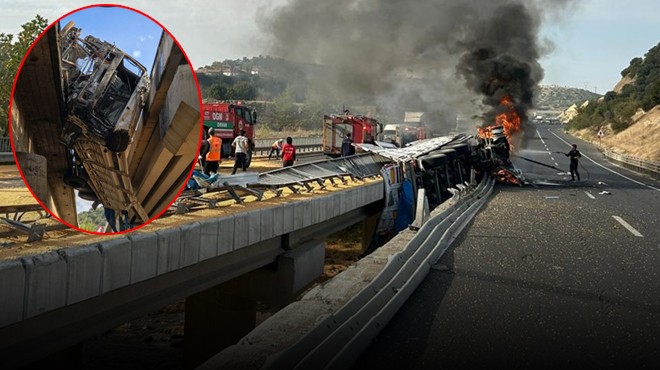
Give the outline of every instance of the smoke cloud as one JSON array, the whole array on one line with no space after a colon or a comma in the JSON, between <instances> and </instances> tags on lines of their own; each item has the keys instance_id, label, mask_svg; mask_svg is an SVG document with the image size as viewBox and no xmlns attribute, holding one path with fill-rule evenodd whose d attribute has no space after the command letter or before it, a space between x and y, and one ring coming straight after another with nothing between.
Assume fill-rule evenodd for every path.
<instances>
[{"instance_id":1,"label":"smoke cloud","mask_svg":"<svg viewBox=\"0 0 660 370\"><path fill-rule=\"evenodd\" d=\"M538 32L543 17L562 8L570 1L555 1L551 6L541 1L505 0L474 0L470 1L430 0L291 0L286 6L261 11L259 18L264 34L271 39L269 54L300 62L332 66L337 74L322 83L336 89L338 95L348 98L358 95L370 97L380 105L408 109L412 104L421 111L447 110L491 120L496 115L501 95L509 94L519 114L523 117L532 105L534 89L543 77L543 71L538 61L543 51L548 49L547 43L539 40Z\"/></svg>"}]
</instances>

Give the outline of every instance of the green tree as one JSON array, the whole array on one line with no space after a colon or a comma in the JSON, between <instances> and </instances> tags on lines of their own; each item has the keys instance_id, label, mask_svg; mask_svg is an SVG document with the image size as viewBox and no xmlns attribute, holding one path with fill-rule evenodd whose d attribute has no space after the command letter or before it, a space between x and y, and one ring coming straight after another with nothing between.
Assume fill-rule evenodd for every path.
<instances>
[{"instance_id":1,"label":"green tree","mask_svg":"<svg viewBox=\"0 0 660 370\"><path fill-rule=\"evenodd\" d=\"M295 129L299 125L295 122L296 116L296 108L294 104L294 96L291 88L286 88L284 91L273 99L273 115L272 120L273 128L277 130L288 129Z\"/></svg>"},{"instance_id":2,"label":"green tree","mask_svg":"<svg viewBox=\"0 0 660 370\"><path fill-rule=\"evenodd\" d=\"M34 19L22 25L22 29L18 35L17 39L14 43L14 35L2 33L0 35L0 117L8 117L8 111L11 92L15 76L23 58L32 43L45 28L48 24L47 20L39 15L36 15ZM8 121L0 120L0 136L7 136L7 131Z\"/></svg>"},{"instance_id":3,"label":"green tree","mask_svg":"<svg viewBox=\"0 0 660 370\"><path fill-rule=\"evenodd\" d=\"M222 83L214 83L207 89L207 93L205 95L206 98L208 98L220 100L226 100L228 95L229 88L226 84Z\"/></svg>"},{"instance_id":4,"label":"green tree","mask_svg":"<svg viewBox=\"0 0 660 370\"><path fill-rule=\"evenodd\" d=\"M256 100L256 92L257 90L255 85L251 82L247 80L243 80L245 81L240 81L236 83L232 86L233 94L235 97L235 99L242 100Z\"/></svg>"}]
</instances>

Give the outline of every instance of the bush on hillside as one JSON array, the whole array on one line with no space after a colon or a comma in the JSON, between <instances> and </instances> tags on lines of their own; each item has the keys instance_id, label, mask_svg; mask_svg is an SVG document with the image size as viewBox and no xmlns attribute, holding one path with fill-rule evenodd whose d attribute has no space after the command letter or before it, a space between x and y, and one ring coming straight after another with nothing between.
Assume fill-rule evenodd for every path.
<instances>
[{"instance_id":1,"label":"bush on hillside","mask_svg":"<svg viewBox=\"0 0 660 370\"><path fill-rule=\"evenodd\" d=\"M629 66L620 73L631 78L635 81L625 86L620 93L608 92L601 100L593 101L586 107L578 110L578 114L569 124L569 128L580 129L591 127L596 127L611 124L614 131L619 132L629 127L632 122L632 117L640 108L647 111L660 104L660 43L648 51L643 58L636 58L632 59Z\"/></svg>"}]
</instances>

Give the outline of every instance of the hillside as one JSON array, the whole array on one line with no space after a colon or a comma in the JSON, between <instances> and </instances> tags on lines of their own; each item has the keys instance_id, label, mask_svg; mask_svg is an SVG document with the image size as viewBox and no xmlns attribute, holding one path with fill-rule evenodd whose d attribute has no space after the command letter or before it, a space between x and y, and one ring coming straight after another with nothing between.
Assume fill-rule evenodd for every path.
<instances>
[{"instance_id":1,"label":"hillside","mask_svg":"<svg viewBox=\"0 0 660 370\"><path fill-rule=\"evenodd\" d=\"M552 85L541 85L536 95L535 103L536 109L547 110L564 110L575 104L579 105L588 100L597 99L600 95L584 89Z\"/></svg>"},{"instance_id":2,"label":"hillside","mask_svg":"<svg viewBox=\"0 0 660 370\"><path fill-rule=\"evenodd\" d=\"M304 64L267 56L260 56L252 58L218 61L197 70L201 89L204 97L210 99L271 100L283 92L289 86L296 102L304 102L311 96L330 100L336 96L326 90L331 86L324 86L329 81L336 80L336 70L328 66ZM584 89L552 85L541 85L536 93L535 105L538 110L563 110L574 104L580 104L587 100L595 99L601 96ZM373 104L369 97L359 96L343 97L357 104ZM315 78L309 80L310 75Z\"/></svg>"},{"instance_id":3,"label":"hillside","mask_svg":"<svg viewBox=\"0 0 660 370\"><path fill-rule=\"evenodd\" d=\"M660 43L648 51L643 58L633 58L628 67L621 71L621 80L603 97L577 110L577 115L566 125L573 133L585 139L597 142L596 134L600 128L604 131L605 136L602 140L602 145L617 152L651 160L660 161L660 148L657 144L660 139Z\"/></svg>"}]
</instances>

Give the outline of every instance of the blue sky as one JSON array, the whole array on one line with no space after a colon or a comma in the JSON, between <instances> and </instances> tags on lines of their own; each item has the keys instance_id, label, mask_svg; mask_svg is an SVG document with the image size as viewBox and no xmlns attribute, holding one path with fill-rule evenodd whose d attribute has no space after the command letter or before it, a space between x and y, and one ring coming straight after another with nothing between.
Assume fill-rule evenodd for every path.
<instances>
[{"instance_id":1,"label":"blue sky","mask_svg":"<svg viewBox=\"0 0 660 370\"><path fill-rule=\"evenodd\" d=\"M556 45L552 53L542 58L541 63L545 70L544 84L554 84L598 90L600 94L611 89L620 77L620 71L626 67L632 58L641 56L660 41L660 0L573 0L568 10L547 19L542 28L542 35ZM119 0L115 2L142 10L149 14L169 30L182 46L195 68L209 64L216 60L241 58L263 54L267 47L266 40L259 32L255 17L257 10L288 2L285 0L224 0L211 5L205 0ZM0 0L0 32L17 33L21 25L34 17L37 13L52 21L69 11L88 4L86 0L23 0L18 2L13 0ZM122 30L122 34L136 36L126 49L140 50L134 39L147 34L128 27ZM144 65L149 67L152 61Z\"/></svg>"},{"instance_id":2,"label":"blue sky","mask_svg":"<svg viewBox=\"0 0 660 370\"><path fill-rule=\"evenodd\" d=\"M77 27L82 29L81 38L90 35L114 44L120 49L133 56L150 71L153 64L162 29L157 23L139 13L120 7L94 7L75 12L60 21L61 28L70 21L74 21Z\"/></svg>"},{"instance_id":3,"label":"blue sky","mask_svg":"<svg viewBox=\"0 0 660 370\"><path fill-rule=\"evenodd\" d=\"M660 1L656 0L617 1L613 0L592 0L579 2L578 6L564 13L562 18L546 22L541 34L556 44L553 52L542 59L541 63L545 70L545 84L556 84L582 88L586 85L588 89L602 94L612 89L616 82L621 78L620 71L627 67L633 57L642 57L652 47L660 43Z\"/></svg>"}]
</instances>

